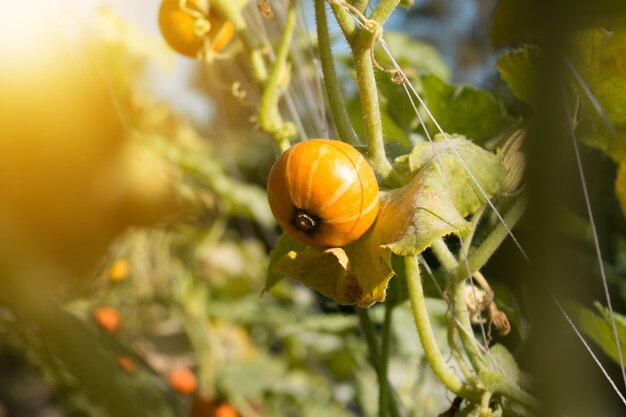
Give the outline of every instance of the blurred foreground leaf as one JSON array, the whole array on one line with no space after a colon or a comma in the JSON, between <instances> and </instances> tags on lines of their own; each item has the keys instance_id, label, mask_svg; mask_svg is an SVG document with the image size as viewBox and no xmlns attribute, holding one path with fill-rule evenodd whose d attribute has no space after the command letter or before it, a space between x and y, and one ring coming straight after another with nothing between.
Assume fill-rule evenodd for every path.
<instances>
[{"instance_id":1,"label":"blurred foreground leaf","mask_svg":"<svg viewBox=\"0 0 626 417\"><path fill-rule=\"evenodd\" d=\"M598 302L595 302L594 305L597 311L597 313L585 308L579 308L578 313L579 322L583 332L593 339L612 360L619 364L620 362L616 343L609 310ZM623 350L626 345L626 316L615 313L614 316L618 334L622 348L622 359L626 361L626 351Z\"/></svg>"}]
</instances>

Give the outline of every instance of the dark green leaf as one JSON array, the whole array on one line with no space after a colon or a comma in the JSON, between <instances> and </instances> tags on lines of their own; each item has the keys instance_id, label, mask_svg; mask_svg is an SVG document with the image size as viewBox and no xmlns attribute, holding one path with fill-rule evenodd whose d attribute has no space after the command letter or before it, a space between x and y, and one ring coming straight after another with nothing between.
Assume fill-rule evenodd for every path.
<instances>
[{"instance_id":1,"label":"dark green leaf","mask_svg":"<svg viewBox=\"0 0 626 417\"><path fill-rule=\"evenodd\" d=\"M535 93L537 89L537 82L539 63L541 56L541 52L540 48L526 44L524 47L510 51L498 59L497 63L497 67L502 77L516 97L530 105L535 105Z\"/></svg>"},{"instance_id":2,"label":"dark green leaf","mask_svg":"<svg viewBox=\"0 0 626 417\"><path fill-rule=\"evenodd\" d=\"M421 79L427 105L434 117L445 132L462 134L481 144L493 138L511 125L514 120L506 112L502 104L495 99L491 94L484 90L469 86L455 86L447 83L434 75L425 75Z\"/></svg>"}]
</instances>

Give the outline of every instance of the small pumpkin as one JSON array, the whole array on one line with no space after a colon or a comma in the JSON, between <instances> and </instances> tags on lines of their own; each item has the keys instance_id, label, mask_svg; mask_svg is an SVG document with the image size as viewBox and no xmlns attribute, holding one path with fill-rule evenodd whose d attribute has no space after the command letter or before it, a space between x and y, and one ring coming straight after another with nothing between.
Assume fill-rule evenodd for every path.
<instances>
[{"instance_id":1,"label":"small pumpkin","mask_svg":"<svg viewBox=\"0 0 626 417\"><path fill-rule=\"evenodd\" d=\"M319 247L340 247L349 244L364 234L375 220L379 206L379 190L374 172L362 155L353 147L340 141L325 139L312 139L293 145L282 154L273 166L268 179L268 198L271 210L278 223L287 234L306 244Z\"/></svg>"},{"instance_id":2,"label":"small pumpkin","mask_svg":"<svg viewBox=\"0 0 626 417\"><path fill-rule=\"evenodd\" d=\"M159 13L159 24L160 30L166 42L176 51L191 58L196 58L205 48L217 52L227 46L234 34L234 27L232 23L224 20L216 10L210 8L208 0L186 0L182 9L180 0L164 0L161 5ZM209 28L207 32L203 33L205 28Z\"/></svg>"}]
</instances>

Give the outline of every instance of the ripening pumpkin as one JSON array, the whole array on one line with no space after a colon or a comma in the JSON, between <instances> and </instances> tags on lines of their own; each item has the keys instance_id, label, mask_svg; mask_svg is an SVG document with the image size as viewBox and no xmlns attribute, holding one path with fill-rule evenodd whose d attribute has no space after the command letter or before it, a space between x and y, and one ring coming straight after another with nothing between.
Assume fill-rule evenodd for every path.
<instances>
[{"instance_id":1,"label":"ripening pumpkin","mask_svg":"<svg viewBox=\"0 0 626 417\"><path fill-rule=\"evenodd\" d=\"M352 146L335 140L321 139L312 139L297 144L291 147L282 154L273 166L268 179L268 199L273 215L286 233L306 244L321 247L338 247L347 245L365 233L375 220L379 205L378 186L374 172L362 155Z\"/></svg>"},{"instance_id":2,"label":"ripening pumpkin","mask_svg":"<svg viewBox=\"0 0 626 417\"><path fill-rule=\"evenodd\" d=\"M166 42L176 51L191 58L196 58L205 47L216 52L222 50L232 39L234 32L234 27L231 22L224 20L217 11L209 7L208 0L186 0L185 6L199 15L196 16L180 7L180 0L164 0L161 5L159 13L159 24L160 30ZM199 36L198 28L208 23L211 29L203 36Z\"/></svg>"}]
</instances>

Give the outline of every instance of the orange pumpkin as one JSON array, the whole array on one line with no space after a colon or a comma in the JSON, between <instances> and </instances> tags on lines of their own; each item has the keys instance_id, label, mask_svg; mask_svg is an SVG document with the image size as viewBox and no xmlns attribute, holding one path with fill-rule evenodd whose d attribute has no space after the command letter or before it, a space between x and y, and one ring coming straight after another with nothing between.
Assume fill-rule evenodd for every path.
<instances>
[{"instance_id":1,"label":"orange pumpkin","mask_svg":"<svg viewBox=\"0 0 626 417\"><path fill-rule=\"evenodd\" d=\"M223 19L216 10L210 9L208 0L186 0L185 5L189 10L180 7L180 0L164 0L161 5L159 13L159 24L160 30L166 42L176 51L191 58L195 58L206 48L216 52L222 50L232 39L234 32L234 27L232 23ZM198 29L207 24L211 25L209 31L202 36Z\"/></svg>"},{"instance_id":2,"label":"orange pumpkin","mask_svg":"<svg viewBox=\"0 0 626 417\"><path fill-rule=\"evenodd\" d=\"M286 233L306 244L321 247L338 247L347 245L365 233L375 220L379 208L378 187L374 172L362 155L352 146L335 140L321 139L313 139L296 144L283 153L275 163L270 173L268 183L268 198L271 209L279 224Z\"/></svg>"}]
</instances>

